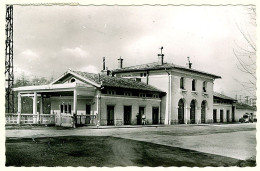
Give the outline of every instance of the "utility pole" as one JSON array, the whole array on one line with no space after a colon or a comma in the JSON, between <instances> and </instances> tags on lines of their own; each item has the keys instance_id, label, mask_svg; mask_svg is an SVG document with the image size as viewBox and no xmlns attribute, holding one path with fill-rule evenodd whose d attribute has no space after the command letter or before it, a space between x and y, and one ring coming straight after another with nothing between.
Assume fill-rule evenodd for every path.
<instances>
[{"instance_id":1,"label":"utility pole","mask_svg":"<svg viewBox=\"0 0 260 171\"><path fill-rule=\"evenodd\" d=\"M5 60L5 78L6 86L5 84L6 92L6 112L9 113L14 113L14 95L12 90L14 81L13 66L13 5L7 5L6 8L6 37Z\"/></svg>"}]
</instances>

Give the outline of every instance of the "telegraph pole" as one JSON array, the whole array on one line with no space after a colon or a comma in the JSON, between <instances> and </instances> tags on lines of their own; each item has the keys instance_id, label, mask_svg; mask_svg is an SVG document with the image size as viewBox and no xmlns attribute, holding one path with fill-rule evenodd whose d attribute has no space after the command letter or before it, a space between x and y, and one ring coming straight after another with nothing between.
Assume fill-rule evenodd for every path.
<instances>
[{"instance_id":1,"label":"telegraph pole","mask_svg":"<svg viewBox=\"0 0 260 171\"><path fill-rule=\"evenodd\" d=\"M13 5L7 5L6 8L6 37L5 60L5 79L6 85L5 83L6 93L6 113L14 113L14 95L12 90L14 81L13 66Z\"/></svg>"}]
</instances>

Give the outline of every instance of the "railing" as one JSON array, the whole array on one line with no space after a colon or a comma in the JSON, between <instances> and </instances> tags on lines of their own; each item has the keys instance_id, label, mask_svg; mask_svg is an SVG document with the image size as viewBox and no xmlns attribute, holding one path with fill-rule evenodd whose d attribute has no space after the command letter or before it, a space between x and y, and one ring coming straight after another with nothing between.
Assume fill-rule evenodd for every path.
<instances>
[{"instance_id":1,"label":"railing","mask_svg":"<svg viewBox=\"0 0 260 171\"><path fill-rule=\"evenodd\" d=\"M17 113L6 113L5 116L6 120L6 124L55 124L55 115L53 114L22 114L18 115Z\"/></svg>"}]
</instances>

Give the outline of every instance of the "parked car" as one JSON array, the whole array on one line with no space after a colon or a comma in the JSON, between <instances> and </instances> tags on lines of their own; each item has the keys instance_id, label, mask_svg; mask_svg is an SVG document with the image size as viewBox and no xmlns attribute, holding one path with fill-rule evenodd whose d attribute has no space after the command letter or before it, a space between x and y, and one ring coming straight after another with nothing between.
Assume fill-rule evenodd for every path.
<instances>
[{"instance_id":1,"label":"parked car","mask_svg":"<svg viewBox=\"0 0 260 171\"><path fill-rule=\"evenodd\" d=\"M244 114L243 117L242 116L239 120L239 122L244 123L249 123L249 122L253 123L253 118L248 114Z\"/></svg>"}]
</instances>

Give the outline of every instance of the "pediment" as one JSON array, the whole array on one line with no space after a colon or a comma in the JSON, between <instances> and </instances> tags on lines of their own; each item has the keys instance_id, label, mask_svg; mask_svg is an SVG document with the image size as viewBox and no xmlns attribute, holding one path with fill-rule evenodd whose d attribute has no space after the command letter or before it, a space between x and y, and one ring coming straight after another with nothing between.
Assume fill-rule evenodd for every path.
<instances>
[{"instance_id":1,"label":"pediment","mask_svg":"<svg viewBox=\"0 0 260 171\"><path fill-rule=\"evenodd\" d=\"M77 75L72 74L74 73L67 73L69 72L66 73L57 79L53 82L50 84L67 84L75 82L75 83L84 84L85 86L94 87L96 87L87 80L86 79L77 77Z\"/></svg>"}]
</instances>

